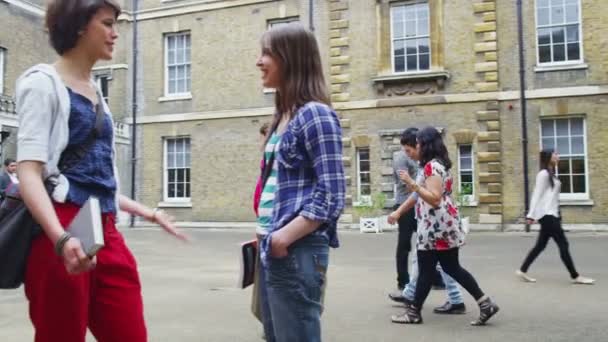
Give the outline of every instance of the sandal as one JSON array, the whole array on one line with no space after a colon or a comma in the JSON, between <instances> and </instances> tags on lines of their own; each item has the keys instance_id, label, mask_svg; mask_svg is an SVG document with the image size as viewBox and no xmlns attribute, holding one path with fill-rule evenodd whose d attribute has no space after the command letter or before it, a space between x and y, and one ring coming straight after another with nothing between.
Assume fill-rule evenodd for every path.
<instances>
[{"instance_id":1,"label":"sandal","mask_svg":"<svg viewBox=\"0 0 608 342\"><path fill-rule=\"evenodd\" d=\"M419 310L412 305L411 306L407 306L405 311L403 314L390 316L393 323L404 324L421 324L423 321Z\"/></svg>"},{"instance_id":2,"label":"sandal","mask_svg":"<svg viewBox=\"0 0 608 342\"><path fill-rule=\"evenodd\" d=\"M485 325L487 321L499 311L499 307L488 297L479 303L480 310L480 314L479 318L475 321L471 322L471 325L476 326L481 326Z\"/></svg>"}]
</instances>

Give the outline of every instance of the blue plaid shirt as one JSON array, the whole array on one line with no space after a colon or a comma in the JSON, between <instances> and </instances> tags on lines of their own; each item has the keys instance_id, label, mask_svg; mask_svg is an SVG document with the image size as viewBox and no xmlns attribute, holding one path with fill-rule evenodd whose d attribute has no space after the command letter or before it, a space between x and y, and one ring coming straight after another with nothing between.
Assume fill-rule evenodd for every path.
<instances>
[{"instance_id":1,"label":"blue plaid shirt","mask_svg":"<svg viewBox=\"0 0 608 342\"><path fill-rule=\"evenodd\" d=\"M266 261L270 251L272 232L280 229L299 216L322 222L320 226L313 234L325 235L329 241L329 246L336 248L339 244L337 233L337 222L344 208L345 196L345 179L342 156L342 131L336 113L327 105L315 102L309 102L298 110L282 135L278 152L275 161L278 165L278 178L270 232L262 242L261 247L262 260Z\"/></svg>"}]
</instances>

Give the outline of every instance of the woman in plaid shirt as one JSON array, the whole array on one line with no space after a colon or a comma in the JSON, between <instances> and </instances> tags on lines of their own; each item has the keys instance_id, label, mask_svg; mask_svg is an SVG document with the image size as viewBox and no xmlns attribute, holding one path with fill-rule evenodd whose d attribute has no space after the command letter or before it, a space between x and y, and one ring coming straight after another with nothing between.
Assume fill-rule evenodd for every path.
<instances>
[{"instance_id":1,"label":"woman in plaid shirt","mask_svg":"<svg viewBox=\"0 0 608 342\"><path fill-rule=\"evenodd\" d=\"M264 34L261 41L262 51L256 64L262 73L263 87L276 88L275 103L276 110L266 144L273 142L266 167L276 167L276 179L268 180L264 187L265 198L272 200L272 209L261 248L261 256L264 269L269 313L264 314L266 337L269 342L310 342L321 341L321 328L322 296L328 264L329 247L338 247L337 222L344 206L345 190L345 179L342 161L342 133L337 114L331 109L317 43L313 34L301 25L294 23L273 28Z\"/></svg>"}]
</instances>

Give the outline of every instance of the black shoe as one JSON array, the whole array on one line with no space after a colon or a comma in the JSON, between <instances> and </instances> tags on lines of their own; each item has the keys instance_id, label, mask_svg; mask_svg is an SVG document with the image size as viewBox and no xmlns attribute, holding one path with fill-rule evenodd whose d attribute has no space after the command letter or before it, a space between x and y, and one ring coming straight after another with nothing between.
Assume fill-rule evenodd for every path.
<instances>
[{"instance_id":1,"label":"black shoe","mask_svg":"<svg viewBox=\"0 0 608 342\"><path fill-rule=\"evenodd\" d=\"M453 304L448 301L442 306L441 306L434 308L433 312L437 314L465 314L466 312L466 308L464 303L454 304Z\"/></svg>"},{"instance_id":2,"label":"black shoe","mask_svg":"<svg viewBox=\"0 0 608 342\"><path fill-rule=\"evenodd\" d=\"M475 321L471 322L471 325L480 326L485 325L487 321L499 311L499 308L489 297L479 303L480 314L479 318Z\"/></svg>"},{"instance_id":3,"label":"black shoe","mask_svg":"<svg viewBox=\"0 0 608 342\"><path fill-rule=\"evenodd\" d=\"M393 292L389 293L388 296L390 299L396 302L403 303L405 299L403 295L403 288L399 288Z\"/></svg>"}]
</instances>

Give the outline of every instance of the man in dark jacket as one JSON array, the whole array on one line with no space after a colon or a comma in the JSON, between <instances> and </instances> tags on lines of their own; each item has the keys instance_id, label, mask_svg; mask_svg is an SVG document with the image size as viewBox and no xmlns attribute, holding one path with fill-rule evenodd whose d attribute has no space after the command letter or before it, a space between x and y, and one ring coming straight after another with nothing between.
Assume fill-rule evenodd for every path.
<instances>
[{"instance_id":1,"label":"man in dark jacket","mask_svg":"<svg viewBox=\"0 0 608 342\"><path fill-rule=\"evenodd\" d=\"M17 168L17 164L15 160L11 158L7 158L4 162L5 169L0 176L0 197L3 198L6 189L10 184L14 183L18 183L17 175L16 174Z\"/></svg>"}]
</instances>

